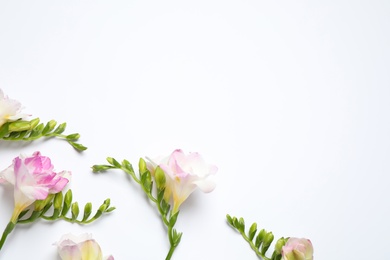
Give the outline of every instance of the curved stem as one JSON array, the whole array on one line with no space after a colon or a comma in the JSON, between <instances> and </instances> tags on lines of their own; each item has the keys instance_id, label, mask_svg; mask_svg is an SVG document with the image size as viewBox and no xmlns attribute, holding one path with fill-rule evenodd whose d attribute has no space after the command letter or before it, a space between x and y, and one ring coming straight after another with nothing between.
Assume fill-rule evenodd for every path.
<instances>
[{"instance_id":1,"label":"curved stem","mask_svg":"<svg viewBox=\"0 0 390 260\"><path fill-rule=\"evenodd\" d=\"M16 224L11 221L10 221L6 227L2 235L0 242L0 250L1 250L7 237L13 230Z\"/></svg>"}]
</instances>

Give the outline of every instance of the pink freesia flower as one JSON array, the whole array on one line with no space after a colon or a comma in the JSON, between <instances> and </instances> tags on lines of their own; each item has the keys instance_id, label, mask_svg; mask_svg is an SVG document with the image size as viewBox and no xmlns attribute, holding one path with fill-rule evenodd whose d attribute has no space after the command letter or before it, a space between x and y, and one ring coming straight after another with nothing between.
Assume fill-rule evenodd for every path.
<instances>
[{"instance_id":1,"label":"pink freesia flower","mask_svg":"<svg viewBox=\"0 0 390 260\"><path fill-rule=\"evenodd\" d=\"M213 191L216 185L214 177L217 171L217 167L209 164L204 161L200 154L196 153L189 153L187 156L182 150L177 149L169 156L161 159L157 162L149 159L148 167L151 172L158 166L165 172L166 178L166 188L165 193L166 197L172 195L173 203L173 214L177 212L180 206L196 188L198 188L205 193Z\"/></svg>"},{"instance_id":2,"label":"pink freesia flower","mask_svg":"<svg viewBox=\"0 0 390 260\"><path fill-rule=\"evenodd\" d=\"M309 239L301 238L289 238L286 244L283 246L282 251L283 260L313 260L313 247L311 242Z\"/></svg>"},{"instance_id":3,"label":"pink freesia flower","mask_svg":"<svg viewBox=\"0 0 390 260\"><path fill-rule=\"evenodd\" d=\"M93 239L91 234L84 234L77 236L71 234L63 235L58 243L56 243L58 251L58 253L62 260L104 260L102 259L109 260L114 260L113 256L110 256L103 258L101 249L98 243Z\"/></svg>"},{"instance_id":4,"label":"pink freesia flower","mask_svg":"<svg viewBox=\"0 0 390 260\"><path fill-rule=\"evenodd\" d=\"M4 94L2 90L0 88L0 128L4 123L17 120L25 117L29 115L25 114L22 114L21 111L22 108L20 103L18 101L10 99L6 96Z\"/></svg>"},{"instance_id":5,"label":"pink freesia flower","mask_svg":"<svg viewBox=\"0 0 390 260\"><path fill-rule=\"evenodd\" d=\"M63 171L59 173L54 173L50 158L41 155L40 152L36 152L31 156L29 157L22 155L13 159L13 163L6 169L0 172L0 183L7 183L14 186L14 194L15 206L14 213L11 220L12 222L16 223L17 218L21 212L35 201L46 199L49 194L54 194L60 192L66 185L69 181L70 173L69 171Z\"/></svg>"}]
</instances>

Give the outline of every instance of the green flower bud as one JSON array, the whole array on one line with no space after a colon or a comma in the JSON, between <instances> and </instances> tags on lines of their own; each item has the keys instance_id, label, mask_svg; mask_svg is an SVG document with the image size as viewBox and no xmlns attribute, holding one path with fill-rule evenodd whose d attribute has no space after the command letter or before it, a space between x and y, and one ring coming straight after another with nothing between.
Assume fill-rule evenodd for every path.
<instances>
[{"instance_id":1,"label":"green flower bud","mask_svg":"<svg viewBox=\"0 0 390 260\"><path fill-rule=\"evenodd\" d=\"M71 207L72 219L73 221L76 220L79 214L79 207L77 202L74 202Z\"/></svg>"},{"instance_id":2,"label":"green flower bud","mask_svg":"<svg viewBox=\"0 0 390 260\"><path fill-rule=\"evenodd\" d=\"M257 223L253 223L250 228L248 232L248 236L251 241L254 237L257 231Z\"/></svg>"},{"instance_id":3,"label":"green flower bud","mask_svg":"<svg viewBox=\"0 0 390 260\"><path fill-rule=\"evenodd\" d=\"M286 243L286 239L282 237L283 238L278 239L275 245L275 250L274 250L277 255L280 255L282 251L282 248L285 244Z\"/></svg>"},{"instance_id":4,"label":"green flower bud","mask_svg":"<svg viewBox=\"0 0 390 260\"><path fill-rule=\"evenodd\" d=\"M55 120L52 120L48 122L44 128L42 132L43 135L52 131L57 123Z\"/></svg>"},{"instance_id":5,"label":"green flower bud","mask_svg":"<svg viewBox=\"0 0 390 260\"><path fill-rule=\"evenodd\" d=\"M266 234L264 238L262 247L261 251L264 255L270 246L274 238L274 236L272 232L270 232Z\"/></svg>"},{"instance_id":6,"label":"green flower bud","mask_svg":"<svg viewBox=\"0 0 390 260\"><path fill-rule=\"evenodd\" d=\"M262 229L259 233L257 237L256 238L255 244L258 249L262 243L267 233L265 229Z\"/></svg>"},{"instance_id":7,"label":"green flower bud","mask_svg":"<svg viewBox=\"0 0 390 260\"><path fill-rule=\"evenodd\" d=\"M70 188L66 193L64 197L64 202L62 211L61 215L64 216L66 215L69 210L71 206L72 200L72 191Z\"/></svg>"},{"instance_id":8,"label":"green flower bud","mask_svg":"<svg viewBox=\"0 0 390 260\"><path fill-rule=\"evenodd\" d=\"M140 175L141 175L147 171L146 163L144 159L142 158L140 158L139 161L138 166Z\"/></svg>"},{"instance_id":9,"label":"green flower bud","mask_svg":"<svg viewBox=\"0 0 390 260\"><path fill-rule=\"evenodd\" d=\"M107 157L107 158L106 160L112 165L118 168L121 168L121 165L118 161L111 157Z\"/></svg>"},{"instance_id":10,"label":"green flower bud","mask_svg":"<svg viewBox=\"0 0 390 260\"><path fill-rule=\"evenodd\" d=\"M49 194L45 200L39 200L35 201L34 206L34 211L42 211L48 203L50 203L54 197L54 194Z\"/></svg>"},{"instance_id":11,"label":"green flower bud","mask_svg":"<svg viewBox=\"0 0 390 260\"><path fill-rule=\"evenodd\" d=\"M37 126L39 124L40 120L39 118L36 118L30 121L30 129L28 130L31 130Z\"/></svg>"},{"instance_id":12,"label":"green flower bud","mask_svg":"<svg viewBox=\"0 0 390 260\"><path fill-rule=\"evenodd\" d=\"M62 208L63 200L63 196L62 192L57 192L59 193L55 194L54 203L53 202L54 209L56 209L60 210Z\"/></svg>"},{"instance_id":13,"label":"green flower bud","mask_svg":"<svg viewBox=\"0 0 390 260\"><path fill-rule=\"evenodd\" d=\"M55 129L53 133L58 134L60 134L64 132L66 128L66 123L63 123L61 124Z\"/></svg>"},{"instance_id":14,"label":"green flower bud","mask_svg":"<svg viewBox=\"0 0 390 260\"><path fill-rule=\"evenodd\" d=\"M161 190L165 188L166 181L166 177L164 171L159 167L158 166L155 170L155 177L156 185L159 190Z\"/></svg>"},{"instance_id":15,"label":"green flower bud","mask_svg":"<svg viewBox=\"0 0 390 260\"><path fill-rule=\"evenodd\" d=\"M68 140L75 141L79 139L80 138L80 134L76 133L74 134L70 134L66 136L67 141Z\"/></svg>"},{"instance_id":16,"label":"green flower bud","mask_svg":"<svg viewBox=\"0 0 390 260\"><path fill-rule=\"evenodd\" d=\"M30 130L31 126L30 122L26 121L17 121L10 123L8 127L9 132L19 132L21 131Z\"/></svg>"},{"instance_id":17,"label":"green flower bud","mask_svg":"<svg viewBox=\"0 0 390 260\"><path fill-rule=\"evenodd\" d=\"M92 203L89 202L85 205L84 210L84 215L82 221L84 221L88 219L91 214L92 210Z\"/></svg>"}]
</instances>

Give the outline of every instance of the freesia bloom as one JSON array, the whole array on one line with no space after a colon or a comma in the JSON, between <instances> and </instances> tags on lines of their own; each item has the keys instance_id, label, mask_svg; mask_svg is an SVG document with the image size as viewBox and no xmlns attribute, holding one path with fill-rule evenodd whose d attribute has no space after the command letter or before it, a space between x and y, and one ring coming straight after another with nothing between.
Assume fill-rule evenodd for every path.
<instances>
[{"instance_id":1,"label":"freesia bloom","mask_svg":"<svg viewBox=\"0 0 390 260\"><path fill-rule=\"evenodd\" d=\"M4 94L2 90L0 88L0 128L4 123L17 120L29 115L23 114L21 113L21 109L22 109L21 105L18 101L10 99L6 96Z\"/></svg>"},{"instance_id":2,"label":"freesia bloom","mask_svg":"<svg viewBox=\"0 0 390 260\"><path fill-rule=\"evenodd\" d=\"M190 153L186 155L182 150L177 149L169 156L161 159L157 162L149 159L148 167L151 172L158 166L163 170L166 176L166 188L165 192L166 197L172 195L173 201L173 213L177 212L180 206L196 188L198 188L205 193L213 191L216 185L214 177L217 171L217 167L209 164L204 161L200 154L196 153Z\"/></svg>"},{"instance_id":3,"label":"freesia bloom","mask_svg":"<svg viewBox=\"0 0 390 260\"><path fill-rule=\"evenodd\" d=\"M13 159L13 163L6 169L0 172L0 183L7 183L14 186L14 191L15 209L11 221L15 223L20 213L35 201L38 200L45 200L49 194L54 194L62 191L65 186L69 182L70 172L64 171L57 173L53 171L53 167L50 158L43 156L37 151L31 156L22 155Z\"/></svg>"},{"instance_id":4,"label":"freesia bloom","mask_svg":"<svg viewBox=\"0 0 390 260\"><path fill-rule=\"evenodd\" d=\"M313 247L311 242L309 239L301 238L289 238L285 245L283 246L282 251L283 260L313 260Z\"/></svg>"},{"instance_id":5,"label":"freesia bloom","mask_svg":"<svg viewBox=\"0 0 390 260\"><path fill-rule=\"evenodd\" d=\"M71 234L63 235L58 243L56 243L58 251L58 253L62 260L103 260L102 252L100 247L98 243L93 239L91 234L84 234L77 236ZM113 260L115 259L111 256L103 258L107 260Z\"/></svg>"}]
</instances>

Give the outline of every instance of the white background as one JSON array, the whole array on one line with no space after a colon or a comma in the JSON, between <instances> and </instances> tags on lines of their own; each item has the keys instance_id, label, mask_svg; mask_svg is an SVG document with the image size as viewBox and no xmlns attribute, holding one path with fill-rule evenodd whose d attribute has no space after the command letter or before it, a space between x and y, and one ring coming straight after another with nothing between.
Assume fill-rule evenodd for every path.
<instances>
[{"instance_id":1,"label":"white background","mask_svg":"<svg viewBox=\"0 0 390 260\"><path fill-rule=\"evenodd\" d=\"M199 152L209 162L218 166L218 186L211 194L195 192L183 206L176 227L185 234L172 259L258 259L247 243L225 223L226 213L244 217L247 223L257 222L259 227L272 231L276 237L286 236L305 237L312 239L316 260L343 259L387 259L390 227L389 184L390 156L390 1L266 1L260 0L136 1L2 1L0 5L0 88L11 98L19 100L25 107L24 111L46 122L51 119L68 123L67 133L80 132L80 142L90 148L80 155L65 142L55 139L30 143L0 142L0 168L4 170L19 153L30 154L37 150L50 157L57 170L72 170L73 176L71 184L75 199L82 205L91 200L96 209L108 196L118 209L87 227L62 221L52 222L39 221L31 225L17 226L1 252L0 259L57 259L56 248L52 245L65 233L91 232L100 244L105 255L112 254L118 259L164 259L169 247L166 232L153 205L148 202L138 186L118 170L98 175L91 173L90 166L104 163L107 156L130 160L136 167L139 157L167 155L177 148L190 152ZM0 228L5 227L12 213L13 203L12 191L2 186L0 190L1 198Z\"/></svg>"}]
</instances>

